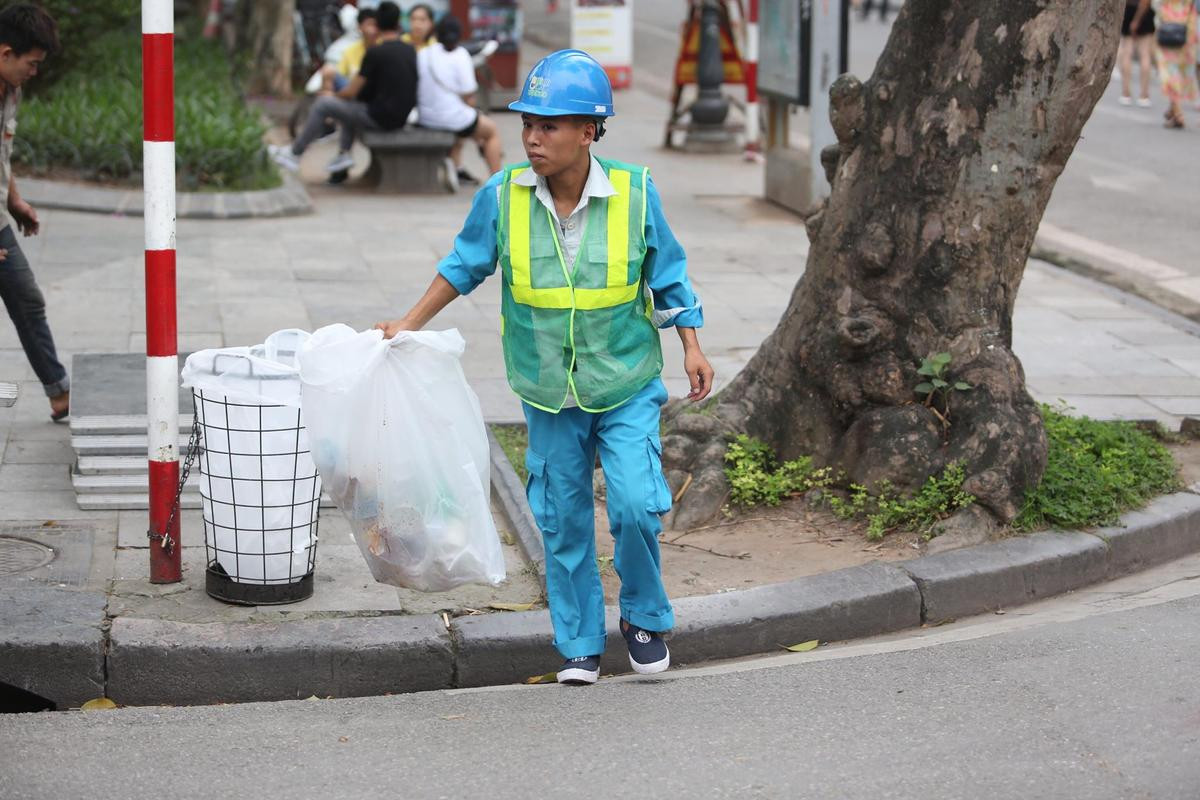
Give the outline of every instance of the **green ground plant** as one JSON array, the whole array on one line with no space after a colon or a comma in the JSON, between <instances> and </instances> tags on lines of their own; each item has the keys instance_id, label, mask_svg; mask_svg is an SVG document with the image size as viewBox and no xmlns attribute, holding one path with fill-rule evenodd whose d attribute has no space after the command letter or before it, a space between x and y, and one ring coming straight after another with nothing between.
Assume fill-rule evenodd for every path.
<instances>
[{"instance_id":1,"label":"green ground plant","mask_svg":"<svg viewBox=\"0 0 1200 800\"><path fill-rule=\"evenodd\" d=\"M881 539L889 530L915 530L927 539L933 536L934 525L957 510L971 504L975 498L962 489L965 473L961 464L952 463L939 475L929 477L918 492L910 498L904 499L886 482L876 487L873 493L864 486L852 483L847 499L830 496L830 507L841 518L865 518L868 524L867 537L872 540Z\"/></svg>"},{"instance_id":2,"label":"green ground plant","mask_svg":"<svg viewBox=\"0 0 1200 800\"><path fill-rule=\"evenodd\" d=\"M66 170L91 180L135 184L141 181L143 139L140 38L137 32L121 29L95 37L86 48L91 58L75 58L73 67L48 88L22 103L13 154L13 162L36 175ZM264 189L279 185L278 171L268 162L263 144L266 125L260 114L246 105L233 80L230 62L220 44L195 37L178 39L175 51L175 112L177 184L180 191Z\"/></svg>"},{"instance_id":3,"label":"green ground plant","mask_svg":"<svg viewBox=\"0 0 1200 800\"><path fill-rule=\"evenodd\" d=\"M1155 496L1177 490L1181 484L1176 463L1164 445L1129 422L1105 422L1069 415L1063 410L1044 405L1042 411L1049 444L1047 466L1040 485L1026 495L1024 507L1012 526L1017 530L1028 531L1046 527L1074 528L1116 524L1122 512L1139 507Z\"/></svg>"},{"instance_id":4,"label":"green ground plant","mask_svg":"<svg viewBox=\"0 0 1200 800\"><path fill-rule=\"evenodd\" d=\"M1121 513L1139 507L1156 496L1178 490L1181 484L1174 459L1162 443L1129 422L1105 422L1068 415L1065 410L1042 406L1048 441L1048 464L1040 484L1026 495L1024 507L1011 527L1024 533L1049 527L1072 528L1117 524ZM768 444L741 435L727 446L725 471L731 487L730 503L737 506L776 505L783 499L812 489L842 486L845 492L825 492L829 507L838 517L866 519L868 539L879 539L892 530L912 530L931 537L936 523L976 499L962 488L966 476L962 464L952 463L941 473L930 477L913 496L905 498L887 483L869 488L858 484L845 484L826 470L813 470L812 459L805 457L780 464Z\"/></svg>"},{"instance_id":5,"label":"green ground plant","mask_svg":"<svg viewBox=\"0 0 1200 800\"><path fill-rule=\"evenodd\" d=\"M831 469L814 467L812 458L806 457L780 463L769 446L757 439L742 434L729 444L724 457L726 462L725 473L730 485L730 502L738 506L779 505L785 498L817 488L826 488L833 484Z\"/></svg>"}]
</instances>

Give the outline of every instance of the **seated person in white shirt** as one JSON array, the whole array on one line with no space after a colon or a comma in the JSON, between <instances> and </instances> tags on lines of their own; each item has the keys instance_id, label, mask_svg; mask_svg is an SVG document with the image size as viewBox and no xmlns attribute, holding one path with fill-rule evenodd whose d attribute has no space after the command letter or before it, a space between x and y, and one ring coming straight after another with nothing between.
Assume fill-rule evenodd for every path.
<instances>
[{"instance_id":1,"label":"seated person in white shirt","mask_svg":"<svg viewBox=\"0 0 1200 800\"><path fill-rule=\"evenodd\" d=\"M459 44L462 34L460 21L447 14L436 25L436 42L418 51L418 114L420 127L452 131L459 137L450 153L459 182L477 184L478 180L463 169L461 159L463 139L471 138L476 142L491 174L501 170L501 146L496 123L472 106L478 88L471 56Z\"/></svg>"}]
</instances>

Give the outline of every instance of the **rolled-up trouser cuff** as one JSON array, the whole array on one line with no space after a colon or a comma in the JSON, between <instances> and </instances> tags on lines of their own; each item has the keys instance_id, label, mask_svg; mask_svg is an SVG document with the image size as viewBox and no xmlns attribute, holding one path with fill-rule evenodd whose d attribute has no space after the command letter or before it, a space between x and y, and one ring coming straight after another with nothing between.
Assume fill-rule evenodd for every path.
<instances>
[{"instance_id":1,"label":"rolled-up trouser cuff","mask_svg":"<svg viewBox=\"0 0 1200 800\"><path fill-rule=\"evenodd\" d=\"M69 378L64 376L62 379L53 383L44 385L44 390L47 397L54 398L66 393L70 390L70 383Z\"/></svg>"},{"instance_id":2,"label":"rolled-up trouser cuff","mask_svg":"<svg viewBox=\"0 0 1200 800\"><path fill-rule=\"evenodd\" d=\"M622 618L634 625L649 631L658 632L665 632L674 627L675 621L672 609L668 609L664 612L654 615L650 615L632 611L622 608L621 613Z\"/></svg>"},{"instance_id":3,"label":"rolled-up trouser cuff","mask_svg":"<svg viewBox=\"0 0 1200 800\"><path fill-rule=\"evenodd\" d=\"M564 658L572 658L601 655L605 652L606 637L600 636L583 637L563 642L556 641L555 646Z\"/></svg>"}]
</instances>

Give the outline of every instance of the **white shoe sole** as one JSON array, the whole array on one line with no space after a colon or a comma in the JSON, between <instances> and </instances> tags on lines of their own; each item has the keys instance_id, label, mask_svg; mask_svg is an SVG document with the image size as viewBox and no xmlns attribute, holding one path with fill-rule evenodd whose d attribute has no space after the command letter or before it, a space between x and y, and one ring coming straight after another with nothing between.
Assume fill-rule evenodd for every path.
<instances>
[{"instance_id":1,"label":"white shoe sole","mask_svg":"<svg viewBox=\"0 0 1200 800\"><path fill-rule=\"evenodd\" d=\"M659 673L667 670L670 665L670 655L668 650L667 655L659 661L648 664L643 664L636 662L631 655L629 661L631 666L636 673L646 675Z\"/></svg>"},{"instance_id":2,"label":"white shoe sole","mask_svg":"<svg viewBox=\"0 0 1200 800\"><path fill-rule=\"evenodd\" d=\"M584 685L595 684L599 677L599 670L594 671L577 668L571 668L557 672L557 683L567 684Z\"/></svg>"}]
</instances>

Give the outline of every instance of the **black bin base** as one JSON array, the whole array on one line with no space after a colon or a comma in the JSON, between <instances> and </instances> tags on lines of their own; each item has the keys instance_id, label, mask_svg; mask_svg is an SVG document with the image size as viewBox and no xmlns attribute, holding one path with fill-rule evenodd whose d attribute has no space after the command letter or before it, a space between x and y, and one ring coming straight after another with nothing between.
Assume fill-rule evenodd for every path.
<instances>
[{"instance_id":1,"label":"black bin base","mask_svg":"<svg viewBox=\"0 0 1200 800\"><path fill-rule=\"evenodd\" d=\"M312 596L314 589L314 573L311 572L296 582L269 584L238 582L233 580L219 563L214 562L206 568L206 591L209 596L227 603L241 605L275 605L299 602Z\"/></svg>"}]
</instances>

